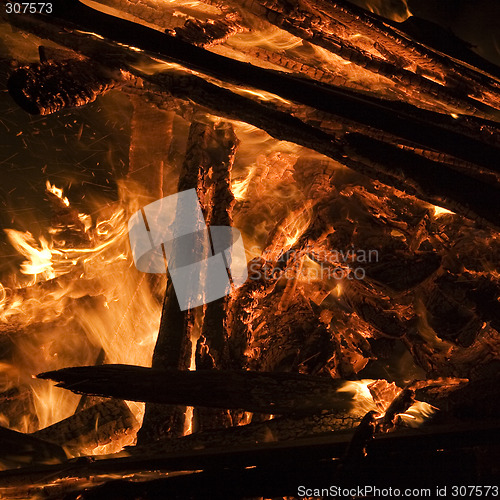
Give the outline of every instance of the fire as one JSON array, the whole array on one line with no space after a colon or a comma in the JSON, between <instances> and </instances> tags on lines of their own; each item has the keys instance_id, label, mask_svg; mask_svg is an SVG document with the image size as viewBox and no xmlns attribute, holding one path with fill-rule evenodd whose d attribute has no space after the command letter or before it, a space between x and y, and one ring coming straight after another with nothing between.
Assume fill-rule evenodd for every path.
<instances>
[{"instance_id":1,"label":"fire","mask_svg":"<svg viewBox=\"0 0 500 500\"><path fill-rule=\"evenodd\" d=\"M46 183L46 187L47 191L52 193L62 201L64 205L69 206L69 201L67 197L63 196L63 190L51 184L49 180L47 180Z\"/></svg>"},{"instance_id":2,"label":"fire","mask_svg":"<svg viewBox=\"0 0 500 500\"><path fill-rule=\"evenodd\" d=\"M421 425L428 419L432 417L436 413L436 408L429 404L424 402L417 401L404 413L399 415L399 417L404 424L409 427L417 427Z\"/></svg>"},{"instance_id":3,"label":"fire","mask_svg":"<svg viewBox=\"0 0 500 500\"><path fill-rule=\"evenodd\" d=\"M99 348L105 353L105 362L149 365L160 318L161 305L146 278L130 266L128 258L127 213L136 208L136 198L129 195L133 186L120 185L120 202L102 204L89 214L80 213L72 208L70 201L61 188L47 182L47 191L56 197L71 216L66 219L79 221L71 226L73 241L64 222L57 222L47 230L47 234L36 237L30 232L13 229L5 229L8 240L17 253L26 259L20 264L18 271L2 276L0 287L0 332L13 328L26 333L13 335L14 350L11 363L2 367L2 391L16 387L32 394L33 414L26 413L21 419L6 407L0 418L9 427L25 432L31 432L50 425L71 415L77 406L80 397L31 377L37 373L51 369L95 363ZM144 408L143 404L129 403L133 414L140 421ZM128 444L124 441L112 445Z\"/></svg>"},{"instance_id":4,"label":"fire","mask_svg":"<svg viewBox=\"0 0 500 500\"><path fill-rule=\"evenodd\" d=\"M437 217L447 214L453 214L455 213L447 209L437 206L433 206L434 216Z\"/></svg>"},{"instance_id":5,"label":"fire","mask_svg":"<svg viewBox=\"0 0 500 500\"><path fill-rule=\"evenodd\" d=\"M374 13L378 14L398 22L403 22L412 15L408 5L407 0L398 0L389 2L385 0L353 0L354 3L369 10Z\"/></svg>"},{"instance_id":6,"label":"fire","mask_svg":"<svg viewBox=\"0 0 500 500\"><path fill-rule=\"evenodd\" d=\"M32 281L27 285L30 286L41 280L48 280L56 277L52 261L53 253L61 253L56 250L51 249L46 239L42 235L38 243L30 232L23 232L11 229L4 229L5 232L11 244L20 254L24 256L27 260L22 263L20 269L21 273L32 276Z\"/></svg>"}]
</instances>

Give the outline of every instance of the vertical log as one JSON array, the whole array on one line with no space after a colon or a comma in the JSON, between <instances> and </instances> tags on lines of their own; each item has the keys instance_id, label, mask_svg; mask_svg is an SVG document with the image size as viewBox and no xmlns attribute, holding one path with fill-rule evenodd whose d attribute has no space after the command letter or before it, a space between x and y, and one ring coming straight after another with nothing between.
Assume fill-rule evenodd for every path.
<instances>
[{"instance_id":1,"label":"vertical log","mask_svg":"<svg viewBox=\"0 0 500 500\"><path fill-rule=\"evenodd\" d=\"M171 280L169 279L164 299L157 342L154 350L152 364L153 368L186 370L190 368L192 347L191 339L195 323L195 315L192 309L181 311L179 306L174 288ZM190 128L185 158L182 167L178 183L178 193L190 189L196 189L199 198L203 206L203 183L206 167L209 163L208 151L210 140L210 128L205 124L194 122ZM181 406L161 405L151 403L146 405L146 409L143 424L138 434L138 443L142 444L162 438L180 437L184 432L186 408Z\"/></svg>"},{"instance_id":2,"label":"vertical log","mask_svg":"<svg viewBox=\"0 0 500 500\"><path fill-rule=\"evenodd\" d=\"M206 166L207 192L205 192L205 205L207 209L207 222L209 226L230 226L232 222L232 211L234 204L234 197L231 190L231 172L238 140L230 124L222 124L211 131L212 137L209 162ZM196 348L196 369L219 369L228 367L227 336L227 309L228 297L226 296L206 305L202 329ZM230 411L204 408L194 410L195 430L231 426ZM228 240L227 247L232 243Z\"/></svg>"}]
</instances>

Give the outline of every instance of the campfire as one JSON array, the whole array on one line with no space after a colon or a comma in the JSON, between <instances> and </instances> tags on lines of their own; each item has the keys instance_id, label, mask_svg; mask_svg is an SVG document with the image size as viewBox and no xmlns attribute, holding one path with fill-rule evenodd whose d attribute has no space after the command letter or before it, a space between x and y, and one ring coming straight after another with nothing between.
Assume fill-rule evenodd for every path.
<instances>
[{"instance_id":1,"label":"campfire","mask_svg":"<svg viewBox=\"0 0 500 500\"><path fill-rule=\"evenodd\" d=\"M103 498L320 498L332 486L431 487L470 484L491 488L498 473L500 282L500 69L446 29L414 16L404 0L389 8L384 2L307 0L58 0L48 3L2 4L0 31L3 190L0 291L0 495L4 498L94 499Z\"/></svg>"}]
</instances>

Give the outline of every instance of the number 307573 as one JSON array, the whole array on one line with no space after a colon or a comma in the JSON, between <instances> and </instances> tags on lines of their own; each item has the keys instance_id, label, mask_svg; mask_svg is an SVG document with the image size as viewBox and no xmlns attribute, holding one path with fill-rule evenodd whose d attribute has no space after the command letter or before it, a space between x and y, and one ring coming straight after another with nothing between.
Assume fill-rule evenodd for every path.
<instances>
[{"instance_id":1,"label":"number 307573","mask_svg":"<svg viewBox=\"0 0 500 500\"><path fill-rule=\"evenodd\" d=\"M52 13L53 8L52 3L32 2L7 2L6 5L6 14L24 14L29 13L34 14L41 13L48 14Z\"/></svg>"}]
</instances>

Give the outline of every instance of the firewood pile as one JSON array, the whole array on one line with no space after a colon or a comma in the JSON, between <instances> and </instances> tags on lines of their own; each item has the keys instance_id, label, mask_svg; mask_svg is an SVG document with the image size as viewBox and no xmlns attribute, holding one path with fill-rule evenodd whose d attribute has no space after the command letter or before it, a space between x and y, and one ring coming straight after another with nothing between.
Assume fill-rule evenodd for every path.
<instances>
[{"instance_id":1,"label":"firewood pile","mask_svg":"<svg viewBox=\"0 0 500 500\"><path fill-rule=\"evenodd\" d=\"M344 1L210 0L171 3L152 0L96 0L91 7L78 0L55 0L52 14L1 14L3 23L38 48L38 60L26 57L16 45L2 61L11 68L5 86L18 107L39 118L91 106L115 92L131 109L128 166L116 176L120 208L105 226L86 217L54 186L47 184L46 202L50 205L54 251L43 249L58 260L1 299L0 345L7 383L1 387L0 490L6 498L216 498L292 497L297 478L340 483L413 476L415 468L405 466L410 449L421 462L419 472L433 482L432 468L441 467L442 477L454 477L464 456L470 467L464 478L495 477L494 464L485 465L498 437L500 294L500 129L500 69L445 32L428 40L413 17L404 22L390 21ZM130 271L130 248L106 265L125 263L135 281L124 315L141 294L151 295L156 317L147 360L128 361L126 353L140 347L120 337L124 321L113 327L88 312L109 307L107 295L93 285L101 278L98 266L126 239L126 219L152 199L194 188L208 226L235 226L243 234L248 260L248 281L229 295L194 309L180 310L172 279ZM23 355L23 336L70 330L69 314L79 318L80 337L73 341L74 363L46 365L33 383L14 362ZM41 420L22 427L22 413L36 413L36 388L53 384L77 399L76 411L45 427ZM52 312L24 317L39 301L44 296L59 304ZM32 242L10 228L5 233L21 255ZM113 331L106 343L90 335L98 326ZM436 453L438 448L446 453L446 467ZM145 402L143 415L134 405ZM470 448L481 447L481 457Z\"/></svg>"}]
</instances>

